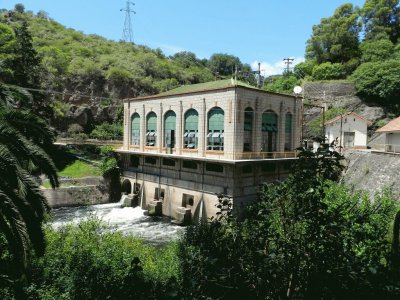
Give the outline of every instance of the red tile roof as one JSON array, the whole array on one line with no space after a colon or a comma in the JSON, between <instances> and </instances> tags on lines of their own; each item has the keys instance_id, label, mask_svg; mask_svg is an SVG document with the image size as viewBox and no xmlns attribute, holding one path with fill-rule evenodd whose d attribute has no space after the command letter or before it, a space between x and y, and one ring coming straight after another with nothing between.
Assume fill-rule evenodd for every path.
<instances>
[{"instance_id":1,"label":"red tile roof","mask_svg":"<svg viewBox=\"0 0 400 300\"><path fill-rule=\"evenodd\" d=\"M397 118L391 121L387 124L376 131L377 132L382 132L380 133L389 132L400 131L400 117Z\"/></svg>"}]
</instances>

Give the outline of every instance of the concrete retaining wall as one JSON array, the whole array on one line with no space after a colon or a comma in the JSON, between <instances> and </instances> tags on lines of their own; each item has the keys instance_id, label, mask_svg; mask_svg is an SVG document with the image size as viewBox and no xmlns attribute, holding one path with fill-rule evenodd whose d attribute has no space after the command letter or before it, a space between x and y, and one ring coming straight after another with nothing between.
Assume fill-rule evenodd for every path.
<instances>
[{"instance_id":1,"label":"concrete retaining wall","mask_svg":"<svg viewBox=\"0 0 400 300\"><path fill-rule=\"evenodd\" d=\"M102 177L84 177L86 178L74 179L61 179L60 182L66 184L76 184L73 186L67 186L54 189L47 189L43 188L42 191L47 200L50 207L55 208L66 206L76 206L108 203L109 195L103 181Z\"/></svg>"}]
</instances>

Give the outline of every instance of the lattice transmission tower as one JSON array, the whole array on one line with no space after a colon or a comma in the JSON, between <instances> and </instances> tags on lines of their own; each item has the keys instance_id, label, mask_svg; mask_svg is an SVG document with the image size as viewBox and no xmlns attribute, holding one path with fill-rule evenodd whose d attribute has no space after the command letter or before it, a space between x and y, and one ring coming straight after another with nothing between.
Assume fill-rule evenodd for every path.
<instances>
[{"instance_id":1,"label":"lattice transmission tower","mask_svg":"<svg viewBox=\"0 0 400 300\"><path fill-rule=\"evenodd\" d=\"M133 35L131 17L131 13L136 14L136 12L131 8L136 4L130 1L127 1L126 3L126 7L119 10L122 11L126 11L125 18L123 33L122 38L123 41L133 43Z\"/></svg>"}]
</instances>

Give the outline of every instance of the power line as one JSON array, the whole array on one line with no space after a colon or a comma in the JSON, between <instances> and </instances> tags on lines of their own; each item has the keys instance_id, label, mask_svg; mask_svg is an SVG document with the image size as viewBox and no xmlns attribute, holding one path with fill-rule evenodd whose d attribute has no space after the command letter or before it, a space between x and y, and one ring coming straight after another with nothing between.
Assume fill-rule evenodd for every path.
<instances>
[{"instance_id":1,"label":"power line","mask_svg":"<svg viewBox=\"0 0 400 300\"><path fill-rule=\"evenodd\" d=\"M108 97L94 97L89 95L83 94L72 93L62 92L52 90L36 89L32 88L18 87L25 90L30 91L49 94L52 95L71 96L75 96L88 98L93 99L99 99L112 100L117 102L121 102L125 99L114 98ZM181 100L175 99L177 100L169 100L168 103L169 106L177 106L180 104ZM212 108L207 111L218 111L221 109L219 108ZM237 109L234 111L239 112L249 112L243 109ZM17 86L5 84L4 85L11 87L15 87ZM282 94L282 96L286 96L291 97L293 96ZM274 112L278 114L279 115L278 111L272 110ZM265 112L269 109L262 111ZM264 100L268 102L268 99ZM253 111L253 113L256 113L256 111ZM260 111L257 111L257 113L260 113ZM153 100L157 100L155 99L150 99Z\"/></svg>"},{"instance_id":2,"label":"power line","mask_svg":"<svg viewBox=\"0 0 400 300\"><path fill-rule=\"evenodd\" d=\"M131 13L136 14L136 12L130 7L135 5L135 3L128 1L126 3L126 8L120 9L120 11L125 11L125 19L123 32L122 39L123 41L133 43L133 35L131 17Z\"/></svg>"}]
</instances>

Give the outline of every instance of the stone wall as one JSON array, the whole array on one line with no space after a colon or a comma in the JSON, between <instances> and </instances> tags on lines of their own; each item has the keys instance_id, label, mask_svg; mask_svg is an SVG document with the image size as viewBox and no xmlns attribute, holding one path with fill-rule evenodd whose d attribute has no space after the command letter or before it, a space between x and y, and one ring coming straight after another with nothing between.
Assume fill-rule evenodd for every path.
<instances>
[{"instance_id":1,"label":"stone wall","mask_svg":"<svg viewBox=\"0 0 400 300\"><path fill-rule=\"evenodd\" d=\"M75 179L60 179L61 187L54 189L50 189L42 188L42 191L47 200L50 207L55 208L66 206L74 206L98 204L108 203L109 199L109 195L106 187L101 177L85 177L87 178ZM68 184L73 186L62 186L62 184Z\"/></svg>"},{"instance_id":2,"label":"stone wall","mask_svg":"<svg viewBox=\"0 0 400 300\"><path fill-rule=\"evenodd\" d=\"M353 83L349 82L328 82L324 83L306 83L304 86L304 96L312 105L326 105L327 108L334 107L341 107L348 111L353 111L369 120L373 123L381 119L385 118L385 113L382 107L369 103L363 102L357 95ZM316 112L316 109L307 109L306 113L316 116L321 112Z\"/></svg>"},{"instance_id":3,"label":"stone wall","mask_svg":"<svg viewBox=\"0 0 400 300\"><path fill-rule=\"evenodd\" d=\"M355 190L366 190L372 197L376 192L381 192L383 188L387 187L392 189L395 197L400 197L400 185L398 184L400 181L400 156L397 154L391 154L366 151L346 151L345 156L348 161L348 166L343 179L344 183Z\"/></svg>"}]
</instances>

